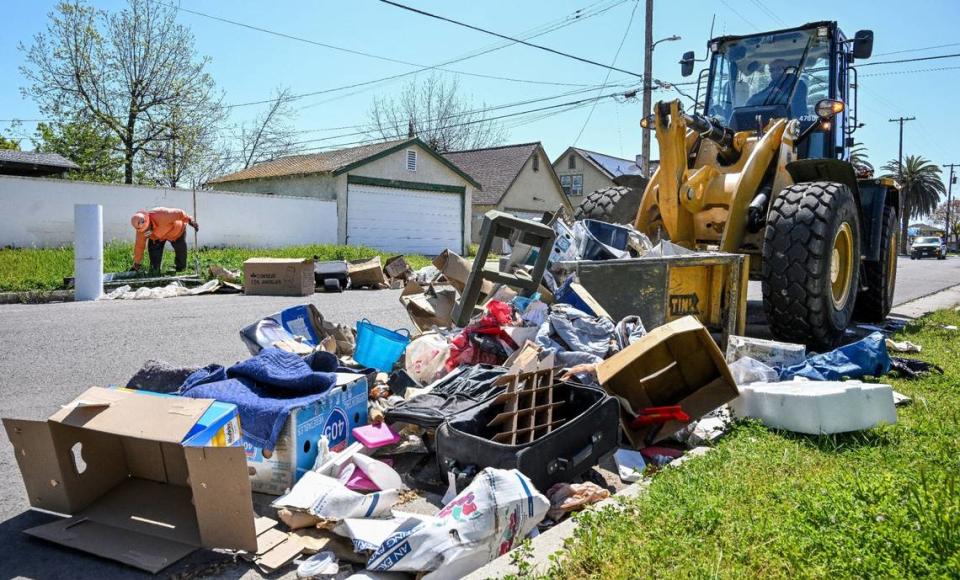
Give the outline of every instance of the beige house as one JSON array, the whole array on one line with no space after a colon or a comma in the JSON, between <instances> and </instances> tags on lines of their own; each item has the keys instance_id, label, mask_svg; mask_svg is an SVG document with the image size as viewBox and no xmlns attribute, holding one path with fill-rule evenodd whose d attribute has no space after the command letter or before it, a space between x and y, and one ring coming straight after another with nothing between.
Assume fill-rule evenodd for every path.
<instances>
[{"instance_id":1,"label":"beige house","mask_svg":"<svg viewBox=\"0 0 960 580\"><path fill-rule=\"evenodd\" d=\"M470 202L481 187L476 180L416 137L332 151L283 157L211 180L208 185L214 189L242 192L316 198L330 202L326 207L336 214L338 244L367 246L391 252L436 255L448 248L462 253L467 251L470 241Z\"/></svg>"},{"instance_id":2,"label":"beige house","mask_svg":"<svg viewBox=\"0 0 960 580\"><path fill-rule=\"evenodd\" d=\"M584 196L598 189L614 186L614 178L624 175L640 175L641 171L634 160L625 159L574 147L570 147L553 162L553 167L561 182L562 187L569 197L574 206L579 205ZM656 161L651 161L651 174L656 166Z\"/></svg>"},{"instance_id":3,"label":"beige house","mask_svg":"<svg viewBox=\"0 0 960 580\"><path fill-rule=\"evenodd\" d=\"M483 188L474 192L472 205L474 241L478 241L483 215L493 209L508 212L523 218L538 218L546 211L554 211L562 207L570 214L574 208L565 194L540 142L445 153L444 157L478 181Z\"/></svg>"}]
</instances>

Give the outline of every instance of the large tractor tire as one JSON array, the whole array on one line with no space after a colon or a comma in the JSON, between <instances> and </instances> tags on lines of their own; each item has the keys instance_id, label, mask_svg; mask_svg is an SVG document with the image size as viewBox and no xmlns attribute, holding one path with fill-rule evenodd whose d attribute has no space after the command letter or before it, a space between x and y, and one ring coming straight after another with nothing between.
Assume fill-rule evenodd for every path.
<instances>
[{"instance_id":1,"label":"large tractor tire","mask_svg":"<svg viewBox=\"0 0 960 580\"><path fill-rule=\"evenodd\" d=\"M620 186L615 186L597 190L587 195L574 212L574 220L590 219L617 224L633 224L639 208L642 194L642 190L635 188Z\"/></svg>"},{"instance_id":2,"label":"large tractor tire","mask_svg":"<svg viewBox=\"0 0 960 580\"><path fill-rule=\"evenodd\" d=\"M867 288L858 292L854 313L854 319L864 322L883 322L892 308L896 282L898 251L897 236L898 227L896 210L888 205L884 209L881 227L880 258L877 262L870 261L863 264L861 285Z\"/></svg>"},{"instance_id":3,"label":"large tractor tire","mask_svg":"<svg viewBox=\"0 0 960 580\"><path fill-rule=\"evenodd\" d=\"M780 192L773 202L765 228L762 271L763 307L772 332L778 340L803 343L813 350L821 352L835 348L852 318L858 286L860 259L859 215L853 195L848 186L833 182L812 182L793 185Z\"/></svg>"}]
</instances>

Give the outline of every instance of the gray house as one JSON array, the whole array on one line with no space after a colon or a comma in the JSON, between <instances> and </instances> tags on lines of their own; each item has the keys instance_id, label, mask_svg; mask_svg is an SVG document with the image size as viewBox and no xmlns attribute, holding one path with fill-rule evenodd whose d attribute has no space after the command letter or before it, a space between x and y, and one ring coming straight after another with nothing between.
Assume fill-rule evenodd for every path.
<instances>
[{"instance_id":1,"label":"gray house","mask_svg":"<svg viewBox=\"0 0 960 580\"><path fill-rule=\"evenodd\" d=\"M470 207L474 192L481 187L476 180L417 138L411 138L331 151L283 157L211 180L208 185L214 189L285 196L312 197L332 202L329 210L337 212L337 243L368 246L391 252L435 255L448 248L465 254L470 242Z\"/></svg>"}]
</instances>

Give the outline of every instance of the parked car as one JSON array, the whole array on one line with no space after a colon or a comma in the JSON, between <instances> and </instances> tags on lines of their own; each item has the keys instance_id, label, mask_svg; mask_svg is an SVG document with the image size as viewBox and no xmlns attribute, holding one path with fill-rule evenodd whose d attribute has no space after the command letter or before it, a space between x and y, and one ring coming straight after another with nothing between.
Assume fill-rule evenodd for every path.
<instances>
[{"instance_id":1,"label":"parked car","mask_svg":"<svg viewBox=\"0 0 960 580\"><path fill-rule=\"evenodd\" d=\"M911 259L917 259L925 257L935 257L940 260L946 259L947 251L946 245L942 239L938 237L918 237L912 242L910 254Z\"/></svg>"}]
</instances>

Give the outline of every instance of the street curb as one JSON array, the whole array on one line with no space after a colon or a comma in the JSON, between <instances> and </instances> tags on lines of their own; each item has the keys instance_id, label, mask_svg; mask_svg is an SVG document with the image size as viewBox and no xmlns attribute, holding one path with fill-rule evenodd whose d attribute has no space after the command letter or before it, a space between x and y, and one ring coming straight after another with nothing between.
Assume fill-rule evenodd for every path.
<instances>
[{"instance_id":1,"label":"street curb","mask_svg":"<svg viewBox=\"0 0 960 580\"><path fill-rule=\"evenodd\" d=\"M46 291L40 290L38 291L16 292L0 292L0 305L19 304L42 304L54 302L72 302L74 299L74 290L56 290Z\"/></svg>"},{"instance_id":2,"label":"street curb","mask_svg":"<svg viewBox=\"0 0 960 580\"><path fill-rule=\"evenodd\" d=\"M890 316L909 319L914 319L938 310L956 307L960 304L960 285L956 285L938 291L897 306L891 310Z\"/></svg>"}]
</instances>

